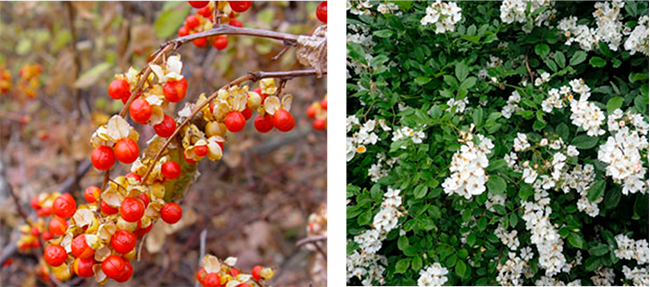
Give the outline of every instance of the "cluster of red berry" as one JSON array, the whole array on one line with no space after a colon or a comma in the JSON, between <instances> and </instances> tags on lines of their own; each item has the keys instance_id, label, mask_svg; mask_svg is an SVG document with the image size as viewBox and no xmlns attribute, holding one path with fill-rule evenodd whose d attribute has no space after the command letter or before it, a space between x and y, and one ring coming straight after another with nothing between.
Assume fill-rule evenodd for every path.
<instances>
[{"instance_id":1,"label":"cluster of red berry","mask_svg":"<svg viewBox=\"0 0 650 287\"><path fill-rule=\"evenodd\" d=\"M40 247L40 243L39 236L45 241L52 239L53 235L49 226L45 224L46 220L52 215L52 205L54 201L59 194L56 193L52 194L42 194L38 197L33 198L30 203L31 207L37 212L37 220L21 226L20 228L22 235L17 242L18 251L27 252Z\"/></svg>"},{"instance_id":2,"label":"cluster of red berry","mask_svg":"<svg viewBox=\"0 0 650 287\"><path fill-rule=\"evenodd\" d=\"M311 104L307 110L307 114L309 118L313 118L314 120L312 127L316 130L323 130L327 128L327 97L326 97L320 101L316 101Z\"/></svg>"},{"instance_id":3,"label":"cluster of red berry","mask_svg":"<svg viewBox=\"0 0 650 287\"><path fill-rule=\"evenodd\" d=\"M211 29L216 24L227 23L232 26L243 27L242 23L236 19L238 13L242 13L248 10L252 6L252 1L188 1L190 5L198 10L196 14L188 16L185 21L183 26L178 30L178 36L182 37ZM228 46L228 37L223 35L207 38L201 38L193 40L193 44L200 48L206 47L209 42L217 49L222 50Z\"/></svg>"},{"instance_id":4,"label":"cluster of red berry","mask_svg":"<svg viewBox=\"0 0 650 287\"><path fill-rule=\"evenodd\" d=\"M0 94L3 94L8 93L12 86L12 78L10 70L5 68L4 63L0 68Z\"/></svg>"},{"instance_id":5,"label":"cluster of red berry","mask_svg":"<svg viewBox=\"0 0 650 287\"><path fill-rule=\"evenodd\" d=\"M237 259L233 257L228 258L222 262L216 257L212 255L206 255L201 262L202 268L197 272L196 277L203 287L223 287L227 286L238 287L246 287L259 286L259 282L272 279L274 275L274 271L270 268L259 265L254 266L250 274L242 273L240 269L234 267L236 264Z\"/></svg>"}]
</instances>

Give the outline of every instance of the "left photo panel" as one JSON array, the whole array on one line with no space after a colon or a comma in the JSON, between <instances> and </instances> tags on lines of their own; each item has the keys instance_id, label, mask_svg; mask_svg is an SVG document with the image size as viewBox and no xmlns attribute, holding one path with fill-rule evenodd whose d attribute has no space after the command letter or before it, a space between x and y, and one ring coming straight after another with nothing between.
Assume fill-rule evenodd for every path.
<instances>
[{"instance_id":1,"label":"left photo panel","mask_svg":"<svg viewBox=\"0 0 650 287\"><path fill-rule=\"evenodd\" d=\"M255 287L278 286L327 286L327 1L256 1L98 2L0 2L0 226L0 286L202 286Z\"/></svg>"}]
</instances>

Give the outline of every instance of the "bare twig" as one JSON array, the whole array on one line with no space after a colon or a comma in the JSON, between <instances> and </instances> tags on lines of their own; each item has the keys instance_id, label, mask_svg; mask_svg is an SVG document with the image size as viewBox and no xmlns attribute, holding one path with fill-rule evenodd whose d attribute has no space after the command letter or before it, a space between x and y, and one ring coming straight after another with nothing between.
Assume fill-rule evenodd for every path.
<instances>
[{"instance_id":1,"label":"bare twig","mask_svg":"<svg viewBox=\"0 0 650 287\"><path fill-rule=\"evenodd\" d=\"M323 235L319 236L313 236L304 238L298 241L295 246L297 247L301 247L303 245L310 243L322 241L327 241L327 235Z\"/></svg>"},{"instance_id":2,"label":"bare twig","mask_svg":"<svg viewBox=\"0 0 650 287\"><path fill-rule=\"evenodd\" d=\"M529 65L529 61L528 52L525 57L525 63L527 70L528 73L532 84L534 83L534 79L532 71ZM528 50L529 53L532 47L532 46L530 46Z\"/></svg>"}]
</instances>

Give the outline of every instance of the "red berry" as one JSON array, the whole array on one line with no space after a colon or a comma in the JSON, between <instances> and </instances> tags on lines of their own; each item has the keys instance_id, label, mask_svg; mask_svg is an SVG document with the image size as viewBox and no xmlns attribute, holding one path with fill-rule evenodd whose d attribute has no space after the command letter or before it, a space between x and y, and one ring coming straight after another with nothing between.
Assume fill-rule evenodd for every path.
<instances>
[{"instance_id":1,"label":"red berry","mask_svg":"<svg viewBox=\"0 0 650 287\"><path fill-rule=\"evenodd\" d=\"M266 133L272 130L274 125L273 124L273 117L269 114L264 115L266 116L258 115L254 121L254 125L257 131L262 133Z\"/></svg>"},{"instance_id":2,"label":"red berry","mask_svg":"<svg viewBox=\"0 0 650 287\"><path fill-rule=\"evenodd\" d=\"M41 217L48 216L50 216L52 214L52 210L50 206L45 206L38 210L37 215Z\"/></svg>"},{"instance_id":3,"label":"red berry","mask_svg":"<svg viewBox=\"0 0 650 287\"><path fill-rule=\"evenodd\" d=\"M178 35L179 37L183 37L189 35L189 30L186 26L182 26L178 31Z\"/></svg>"},{"instance_id":4,"label":"red berry","mask_svg":"<svg viewBox=\"0 0 650 287\"><path fill-rule=\"evenodd\" d=\"M327 124L326 120L322 119L316 119L313 124L313 128L316 130L323 130L325 129Z\"/></svg>"},{"instance_id":5,"label":"red berry","mask_svg":"<svg viewBox=\"0 0 650 287\"><path fill-rule=\"evenodd\" d=\"M252 1L228 1L233 11L240 13L247 11L251 6L252 5Z\"/></svg>"},{"instance_id":6,"label":"red berry","mask_svg":"<svg viewBox=\"0 0 650 287\"><path fill-rule=\"evenodd\" d=\"M188 1L191 6L198 9L201 8L202 8L208 5L210 1Z\"/></svg>"},{"instance_id":7,"label":"red berry","mask_svg":"<svg viewBox=\"0 0 650 287\"><path fill-rule=\"evenodd\" d=\"M195 46L201 48L205 47L207 44L207 39L205 38L199 38L192 41Z\"/></svg>"},{"instance_id":8,"label":"red berry","mask_svg":"<svg viewBox=\"0 0 650 287\"><path fill-rule=\"evenodd\" d=\"M206 269L202 268L197 272L196 277L197 279L201 284L203 280L207 275Z\"/></svg>"},{"instance_id":9,"label":"red berry","mask_svg":"<svg viewBox=\"0 0 650 287\"><path fill-rule=\"evenodd\" d=\"M196 161L192 159L187 157L184 152L183 155L183 156L186 162L193 164L197 163Z\"/></svg>"},{"instance_id":10,"label":"red berry","mask_svg":"<svg viewBox=\"0 0 650 287\"><path fill-rule=\"evenodd\" d=\"M321 107L323 107L323 110L336 110L336 100L322 100L320 103Z\"/></svg>"},{"instance_id":11,"label":"red berry","mask_svg":"<svg viewBox=\"0 0 650 287\"><path fill-rule=\"evenodd\" d=\"M68 224L66 220L60 217L56 216L50 220L48 227L50 231L53 234L57 236L63 235L67 230L68 226Z\"/></svg>"},{"instance_id":12,"label":"red berry","mask_svg":"<svg viewBox=\"0 0 650 287\"><path fill-rule=\"evenodd\" d=\"M154 125L154 129L157 135L161 137L166 137L164 138L171 136L175 130L176 126L176 122L174 120L171 116L165 115L163 120L161 123Z\"/></svg>"},{"instance_id":13,"label":"red berry","mask_svg":"<svg viewBox=\"0 0 650 287\"><path fill-rule=\"evenodd\" d=\"M141 221L138 221L137 228L135 232L133 233L137 236L142 236L146 234L152 230L153 224L149 224L149 226L145 228L141 228Z\"/></svg>"},{"instance_id":14,"label":"red berry","mask_svg":"<svg viewBox=\"0 0 650 287\"><path fill-rule=\"evenodd\" d=\"M332 0L323 0L325 1L319 3L316 9L316 17L324 23L336 23L336 1Z\"/></svg>"},{"instance_id":15,"label":"red berry","mask_svg":"<svg viewBox=\"0 0 650 287\"><path fill-rule=\"evenodd\" d=\"M64 218L68 218L73 216L76 211L76 202L72 196L68 193L64 193L57 197L52 205L52 207L54 214L60 217Z\"/></svg>"},{"instance_id":16,"label":"red berry","mask_svg":"<svg viewBox=\"0 0 650 287\"><path fill-rule=\"evenodd\" d=\"M31 199L30 204L33 209L37 210L41 209L39 197L35 197Z\"/></svg>"},{"instance_id":17,"label":"red berry","mask_svg":"<svg viewBox=\"0 0 650 287\"><path fill-rule=\"evenodd\" d=\"M129 108L130 115L133 120L138 123L142 124L146 124L152 114L152 108L150 104L143 98L139 97L132 102Z\"/></svg>"},{"instance_id":18,"label":"red berry","mask_svg":"<svg viewBox=\"0 0 650 287\"><path fill-rule=\"evenodd\" d=\"M116 255L110 255L102 262L101 267L102 270L107 277L113 279L119 278L123 275L126 270L126 264L125 260L121 257Z\"/></svg>"},{"instance_id":19,"label":"red berry","mask_svg":"<svg viewBox=\"0 0 650 287\"><path fill-rule=\"evenodd\" d=\"M234 132L238 132L242 130L245 126L246 120L244 116L241 112L237 111L230 111L226 116L224 120L224 123L229 131Z\"/></svg>"},{"instance_id":20,"label":"red berry","mask_svg":"<svg viewBox=\"0 0 650 287\"><path fill-rule=\"evenodd\" d=\"M207 155L209 150L208 149L207 145L202 145L198 146L195 146L195 147L194 151L197 156L205 156Z\"/></svg>"},{"instance_id":21,"label":"red berry","mask_svg":"<svg viewBox=\"0 0 650 287\"><path fill-rule=\"evenodd\" d=\"M314 118L316 114L317 110L317 108L313 106L309 106L307 110L307 114L309 118Z\"/></svg>"},{"instance_id":22,"label":"red berry","mask_svg":"<svg viewBox=\"0 0 650 287\"><path fill-rule=\"evenodd\" d=\"M118 230L112 235L110 242L111 247L117 252L121 254L126 254L132 251L136 244L136 236L132 233L128 231L124 230Z\"/></svg>"},{"instance_id":23,"label":"red berry","mask_svg":"<svg viewBox=\"0 0 650 287\"><path fill-rule=\"evenodd\" d=\"M133 265L129 262L125 260L125 269L123 273L120 277L116 278L114 278L116 281L122 283L127 281L132 277L133 273Z\"/></svg>"},{"instance_id":24,"label":"red berry","mask_svg":"<svg viewBox=\"0 0 650 287\"><path fill-rule=\"evenodd\" d=\"M181 170L180 165L174 161L168 161L163 164L161 168L161 172L166 179L170 179L171 180L175 179L180 176Z\"/></svg>"},{"instance_id":25,"label":"red berry","mask_svg":"<svg viewBox=\"0 0 650 287\"><path fill-rule=\"evenodd\" d=\"M73 264L73 269L76 274L81 277L86 278L90 277L94 275L94 272L93 267L96 263L95 259L92 257L88 258L76 258Z\"/></svg>"},{"instance_id":26,"label":"red berry","mask_svg":"<svg viewBox=\"0 0 650 287\"><path fill-rule=\"evenodd\" d=\"M120 207L120 214L123 219L128 222L136 222L141 219L144 214L144 209L145 211L144 205L141 201L135 198L128 197L124 199Z\"/></svg>"},{"instance_id":27,"label":"red berry","mask_svg":"<svg viewBox=\"0 0 650 287\"><path fill-rule=\"evenodd\" d=\"M137 181L138 182L142 181L141 180L141 178L138 174L131 172L128 173L123 177L133 179Z\"/></svg>"},{"instance_id":28,"label":"red berry","mask_svg":"<svg viewBox=\"0 0 650 287\"><path fill-rule=\"evenodd\" d=\"M86 188L84 192L84 196L85 200L89 203L92 203L97 202L98 197L101 192L101 191L98 187L94 186L89 186L91 187Z\"/></svg>"},{"instance_id":29,"label":"red berry","mask_svg":"<svg viewBox=\"0 0 650 287\"><path fill-rule=\"evenodd\" d=\"M30 233L32 235L36 237L39 236L40 232L38 228L38 227L35 226L31 228Z\"/></svg>"},{"instance_id":30,"label":"red berry","mask_svg":"<svg viewBox=\"0 0 650 287\"><path fill-rule=\"evenodd\" d=\"M171 102L179 102L185 97L188 86L188 82L184 77L180 80L170 80L165 83L163 87L163 92L166 99Z\"/></svg>"},{"instance_id":31,"label":"red berry","mask_svg":"<svg viewBox=\"0 0 650 287\"><path fill-rule=\"evenodd\" d=\"M128 164L132 163L138 158L139 154L139 147L137 143L133 139L129 138L124 138L116 142L114 149L114 153L117 160L123 163Z\"/></svg>"},{"instance_id":32,"label":"red berry","mask_svg":"<svg viewBox=\"0 0 650 287\"><path fill-rule=\"evenodd\" d=\"M115 163L115 156L112 148L107 146L99 146L91 153L91 161L93 166L97 169L103 171L110 170Z\"/></svg>"},{"instance_id":33,"label":"red berry","mask_svg":"<svg viewBox=\"0 0 650 287\"><path fill-rule=\"evenodd\" d=\"M88 245L84 234L81 234L76 237L72 240L71 247L72 255L78 258L88 258L94 255L95 251L94 249L93 249Z\"/></svg>"},{"instance_id":34,"label":"red berry","mask_svg":"<svg viewBox=\"0 0 650 287\"><path fill-rule=\"evenodd\" d=\"M239 27L239 28L243 27L243 25L239 20L235 19L231 19L229 23L232 26Z\"/></svg>"},{"instance_id":35,"label":"red berry","mask_svg":"<svg viewBox=\"0 0 650 287\"><path fill-rule=\"evenodd\" d=\"M251 287L251 285L244 283L242 283L236 286L237 287Z\"/></svg>"},{"instance_id":36,"label":"red berry","mask_svg":"<svg viewBox=\"0 0 650 287\"><path fill-rule=\"evenodd\" d=\"M108 93L111 98L116 100L120 99L127 98L131 95L129 83L124 79L114 79L109 85L108 89Z\"/></svg>"},{"instance_id":37,"label":"red berry","mask_svg":"<svg viewBox=\"0 0 650 287\"><path fill-rule=\"evenodd\" d=\"M281 110L277 110L273 116L273 123L274 127L282 132L287 132L293 129L295 125L295 121L292 115L287 111L283 109L279 109Z\"/></svg>"},{"instance_id":38,"label":"red berry","mask_svg":"<svg viewBox=\"0 0 650 287\"><path fill-rule=\"evenodd\" d=\"M49 231L43 231L41 235L41 236L43 240L43 241L47 241L53 239L53 236L51 232Z\"/></svg>"},{"instance_id":39,"label":"red berry","mask_svg":"<svg viewBox=\"0 0 650 287\"><path fill-rule=\"evenodd\" d=\"M109 215L116 214L119 210L120 209L111 206L109 205L104 201L102 201L101 204L101 212L106 213L104 214Z\"/></svg>"},{"instance_id":40,"label":"red berry","mask_svg":"<svg viewBox=\"0 0 650 287\"><path fill-rule=\"evenodd\" d=\"M231 276L235 277L241 273L241 271L239 269L235 268L231 268L229 272Z\"/></svg>"},{"instance_id":41,"label":"red berry","mask_svg":"<svg viewBox=\"0 0 650 287\"><path fill-rule=\"evenodd\" d=\"M67 253L63 247L59 245L49 245L44 251L44 258L47 263L51 266L55 267L59 266L63 264L67 258Z\"/></svg>"},{"instance_id":42,"label":"red berry","mask_svg":"<svg viewBox=\"0 0 650 287\"><path fill-rule=\"evenodd\" d=\"M216 37L213 42L213 45L216 49L221 50L225 49L228 45L228 40L227 36L223 35Z\"/></svg>"},{"instance_id":43,"label":"red berry","mask_svg":"<svg viewBox=\"0 0 650 287\"><path fill-rule=\"evenodd\" d=\"M194 15L191 15L187 17L185 21L185 26L190 30L192 30L200 25L200 22L198 18Z\"/></svg>"},{"instance_id":44,"label":"red berry","mask_svg":"<svg viewBox=\"0 0 650 287\"><path fill-rule=\"evenodd\" d=\"M246 120L246 121L250 119L252 116L252 110L251 110L247 107L241 112L244 117Z\"/></svg>"},{"instance_id":45,"label":"red berry","mask_svg":"<svg viewBox=\"0 0 650 287\"><path fill-rule=\"evenodd\" d=\"M206 275L201 282L204 287L221 287L221 280L219 275L217 274L219 273L210 273Z\"/></svg>"},{"instance_id":46,"label":"red berry","mask_svg":"<svg viewBox=\"0 0 650 287\"><path fill-rule=\"evenodd\" d=\"M146 196L148 195L144 193L137 197L143 202L143 203L145 207L145 209L147 208L150 202L150 200L148 196Z\"/></svg>"},{"instance_id":47,"label":"red berry","mask_svg":"<svg viewBox=\"0 0 650 287\"><path fill-rule=\"evenodd\" d=\"M206 18L210 18L212 16L212 12L213 12L211 8L210 7L206 5L206 6L200 9L199 8L198 14Z\"/></svg>"},{"instance_id":48,"label":"red berry","mask_svg":"<svg viewBox=\"0 0 650 287\"><path fill-rule=\"evenodd\" d=\"M260 274L260 272L263 268L263 266L259 265L257 265L253 267L251 274L254 279L259 281L261 279Z\"/></svg>"},{"instance_id":49,"label":"red berry","mask_svg":"<svg viewBox=\"0 0 650 287\"><path fill-rule=\"evenodd\" d=\"M178 204L174 203L166 203L161 209L160 211L163 221L169 224L172 224L176 223L181 219L182 215L182 209Z\"/></svg>"}]
</instances>

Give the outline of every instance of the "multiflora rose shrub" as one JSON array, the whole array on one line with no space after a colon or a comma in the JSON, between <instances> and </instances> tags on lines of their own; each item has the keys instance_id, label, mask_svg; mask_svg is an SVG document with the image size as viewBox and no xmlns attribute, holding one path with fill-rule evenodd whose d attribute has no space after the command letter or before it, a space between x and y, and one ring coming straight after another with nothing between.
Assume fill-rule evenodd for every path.
<instances>
[{"instance_id":1,"label":"multiflora rose shrub","mask_svg":"<svg viewBox=\"0 0 650 287\"><path fill-rule=\"evenodd\" d=\"M648 2L570 2L509 0L501 2L390 2L348 1L348 34L347 203L347 278L350 285L648 285Z\"/></svg>"}]
</instances>

